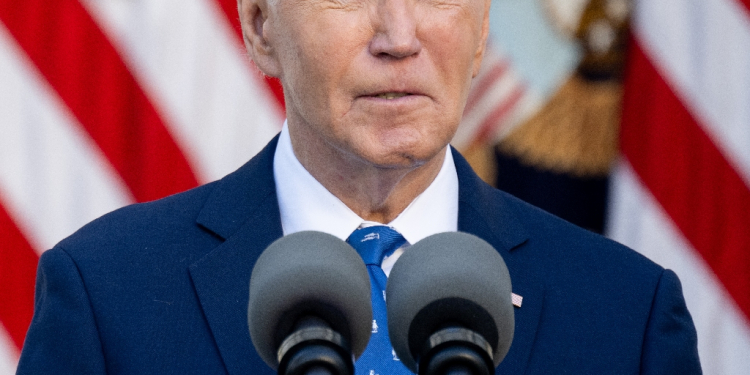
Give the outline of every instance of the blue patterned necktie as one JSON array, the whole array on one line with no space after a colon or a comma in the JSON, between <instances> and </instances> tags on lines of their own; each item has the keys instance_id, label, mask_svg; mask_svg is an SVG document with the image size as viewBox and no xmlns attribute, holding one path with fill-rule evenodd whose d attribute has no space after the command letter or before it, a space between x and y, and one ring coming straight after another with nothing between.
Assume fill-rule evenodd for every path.
<instances>
[{"instance_id":1,"label":"blue patterned necktie","mask_svg":"<svg viewBox=\"0 0 750 375\"><path fill-rule=\"evenodd\" d=\"M381 267L383 259L405 244L406 240L398 232L387 226L373 226L355 230L346 241L362 256L366 264L370 275L373 316L372 334L366 350L356 363L355 375L394 375L411 373L398 359L393 351L388 334L386 317L385 290L387 278Z\"/></svg>"}]
</instances>

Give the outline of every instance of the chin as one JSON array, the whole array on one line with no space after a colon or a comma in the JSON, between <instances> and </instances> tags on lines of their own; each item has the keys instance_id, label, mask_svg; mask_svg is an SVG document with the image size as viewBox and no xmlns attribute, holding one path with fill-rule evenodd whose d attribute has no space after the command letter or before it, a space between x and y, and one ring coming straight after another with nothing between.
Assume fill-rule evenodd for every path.
<instances>
[{"instance_id":1,"label":"chin","mask_svg":"<svg viewBox=\"0 0 750 375\"><path fill-rule=\"evenodd\" d=\"M423 144L410 147L384 147L376 152L366 153L360 153L360 155L366 155L364 158L371 164L379 168L390 169L411 169L419 167L427 163L432 160L442 152L444 152L445 146L439 147L426 148Z\"/></svg>"},{"instance_id":2,"label":"chin","mask_svg":"<svg viewBox=\"0 0 750 375\"><path fill-rule=\"evenodd\" d=\"M345 141L340 144L344 150L349 150L349 154L360 159L371 165L381 168L416 168L429 162L444 151L455 131L456 126L446 122L418 120L410 117L407 121L393 121L372 123L360 125L355 131L349 131L337 138Z\"/></svg>"}]
</instances>

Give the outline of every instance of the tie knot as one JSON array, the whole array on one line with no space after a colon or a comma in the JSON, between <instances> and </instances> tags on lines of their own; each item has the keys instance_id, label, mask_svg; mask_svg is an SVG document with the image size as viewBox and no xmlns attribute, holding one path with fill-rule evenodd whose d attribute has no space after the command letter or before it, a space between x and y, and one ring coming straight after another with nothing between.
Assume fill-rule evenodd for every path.
<instances>
[{"instance_id":1,"label":"tie knot","mask_svg":"<svg viewBox=\"0 0 750 375\"><path fill-rule=\"evenodd\" d=\"M372 226L355 230L349 237L346 242L350 244L360 255L367 265L371 265L380 266L384 257L390 255L407 242L402 235L395 230L387 226L379 225L377 226Z\"/></svg>"}]
</instances>

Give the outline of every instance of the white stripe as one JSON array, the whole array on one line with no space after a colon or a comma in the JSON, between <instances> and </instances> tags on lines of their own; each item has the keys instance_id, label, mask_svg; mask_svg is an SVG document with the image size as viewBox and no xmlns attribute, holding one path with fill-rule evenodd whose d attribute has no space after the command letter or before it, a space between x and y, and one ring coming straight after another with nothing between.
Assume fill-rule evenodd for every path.
<instances>
[{"instance_id":1,"label":"white stripe","mask_svg":"<svg viewBox=\"0 0 750 375\"><path fill-rule=\"evenodd\" d=\"M719 147L750 186L750 22L747 11L735 0L641 0L638 5L635 20L635 33L662 74Z\"/></svg>"},{"instance_id":2,"label":"white stripe","mask_svg":"<svg viewBox=\"0 0 750 375\"><path fill-rule=\"evenodd\" d=\"M11 375L15 373L19 356L18 351L13 341L12 341L4 327L0 323L0 375Z\"/></svg>"},{"instance_id":3,"label":"white stripe","mask_svg":"<svg viewBox=\"0 0 750 375\"><path fill-rule=\"evenodd\" d=\"M698 333L698 350L705 375L747 375L750 362L750 326L742 313L700 256L689 244L637 178L628 163L622 163L617 167L613 177L614 188L611 195L611 216L608 221L609 225L609 236L640 252L661 265L676 271L682 283L685 299Z\"/></svg>"},{"instance_id":4,"label":"white stripe","mask_svg":"<svg viewBox=\"0 0 750 375\"><path fill-rule=\"evenodd\" d=\"M256 153L280 130L283 120L274 100L257 74L253 70L240 44L220 11L212 0L84 0L82 2L114 42L147 94L163 115L201 182L217 179L240 166Z\"/></svg>"},{"instance_id":5,"label":"white stripe","mask_svg":"<svg viewBox=\"0 0 750 375\"><path fill-rule=\"evenodd\" d=\"M15 43L5 27L0 23L0 102L2 106L0 113L0 194L7 209L31 244L39 253L49 248L87 222L131 201L124 185L105 159L46 82L33 67L32 63Z\"/></svg>"}]
</instances>

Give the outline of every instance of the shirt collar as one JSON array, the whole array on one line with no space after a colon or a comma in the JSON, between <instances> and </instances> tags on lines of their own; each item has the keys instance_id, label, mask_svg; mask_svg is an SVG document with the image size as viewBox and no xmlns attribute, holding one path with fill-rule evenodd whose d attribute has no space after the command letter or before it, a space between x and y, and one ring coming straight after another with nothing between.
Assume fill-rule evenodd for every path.
<instances>
[{"instance_id":1,"label":"shirt collar","mask_svg":"<svg viewBox=\"0 0 750 375\"><path fill-rule=\"evenodd\" d=\"M344 240L357 228L373 224L362 219L323 186L303 167L294 154L287 124L285 120L274 156L274 175L283 231L284 235L309 230L325 232ZM457 230L458 212L458 179L451 152L447 149L445 159L440 171L433 182L395 219L387 224L397 230L411 245L432 234Z\"/></svg>"}]
</instances>

